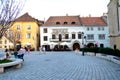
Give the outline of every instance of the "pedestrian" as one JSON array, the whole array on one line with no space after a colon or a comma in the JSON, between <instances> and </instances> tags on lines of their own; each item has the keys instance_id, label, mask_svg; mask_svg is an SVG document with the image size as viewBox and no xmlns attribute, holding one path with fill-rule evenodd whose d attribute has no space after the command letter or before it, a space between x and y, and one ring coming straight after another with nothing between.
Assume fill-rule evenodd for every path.
<instances>
[{"instance_id":1,"label":"pedestrian","mask_svg":"<svg viewBox=\"0 0 120 80\"><path fill-rule=\"evenodd\" d=\"M42 48L43 49L43 53L46 53L46 50L44 45Z\"/></svg>"},{"instance_id":2,"label":"pedestrian","mask_svg":"<svg viewBox=\"0 0 120 80\"><path fill-rule=\"evenodd\" d=\"M24 48L26 52L28 51L27 47Z\"/></svg>"},{"instance_id":3,"label":"pedestrian","mask_svg":"<svg viewBox=\"0 0 120 80\"><path fill-rule=\"evenodd\" d=\"M22 47L21 49L20 47L20 51L19 49L17 56L18 54L18 58L22 59L24 62L24 58L23 58L25 53L25 49Z\"/></svg>"},{"instance_id":4,"label":"pedestrian","mask_svg":"<svg viewBox=\"0 0 120 80\"><path fill-rule=\"evenodd\" d=\"M77 54L79 53L79 49L77 47L75 50L76 55Z\"/></svg>"},{"instance_id":5,"label":"pedestrian","mask_svg":"<svg viewBox=\"0 0 120 80\"><path fill-rule=\"evenodd\" d=\"M10 58L9 52L7 48L6 47L5 45L5 56L6 60L8 58Z\"/></svg>"},{"instance_id":6,"label":"pedestrian","mask_svg":"<svg viewBox=\"0 0 120 80\"><path fill-rule=\"evenodd\" d=\"M41 45L39 48L39 53L42 53L42 49L43 50Z\"/></svg>"},{"instance_id":7,"label":"pedestrian","mask_svg":"<svg viewBox=\"0 0 120 80\"><path fill-rule=\"evenodd\" d=\"M30 53L30 47L28 47L24 50L28 50L26 51L29 55Z\"/></svg>"},{"instance_id":8,"label":"pedestrian","mask_svg":"<svg viewBox=\"0 0 120 80\"><path fill-rule=\"evenodd\" d=\"M18 52L19 51L14 51L14 57L17 58L18 58L18 54L17 56Z\"/></svg>"}]
</instances>

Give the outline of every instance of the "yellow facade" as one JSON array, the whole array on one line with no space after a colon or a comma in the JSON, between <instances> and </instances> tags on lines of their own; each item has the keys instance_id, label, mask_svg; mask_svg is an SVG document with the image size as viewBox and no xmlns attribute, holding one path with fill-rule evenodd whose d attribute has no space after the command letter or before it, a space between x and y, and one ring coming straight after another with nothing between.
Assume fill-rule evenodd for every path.
<instances>
[{"instance_id":1,"label":"yellow facade","mask_svg":"<svg viewBox=\"0 0 120 80\"><path fill-rule=\"evenodd\" d=\"M3 37L0 39L0 48L8 48L8 49L12 48L13 44L9 41L10 40L5 37L6 36L1 36Z\"/></svg>"},{"instance_id":2,"label":"yellow facade","mask_svg":"<svg viewBox=\"0 0 120 80\"><path fill-rule=\"evenodd\" d=\"M40 43L38 42L40 42L39 39L39 24L38 26L37 22L19 22L17 21L16 23L15 21L10 29L10 31L13 31L15 35L17 30L18 33L19 31L20 37L20 39L18 39L18 43L19 41L22 47L26 47L30 46L31 48L32 49L37 50L37 48L38 48Z\"/></svg>"}]
</instances>

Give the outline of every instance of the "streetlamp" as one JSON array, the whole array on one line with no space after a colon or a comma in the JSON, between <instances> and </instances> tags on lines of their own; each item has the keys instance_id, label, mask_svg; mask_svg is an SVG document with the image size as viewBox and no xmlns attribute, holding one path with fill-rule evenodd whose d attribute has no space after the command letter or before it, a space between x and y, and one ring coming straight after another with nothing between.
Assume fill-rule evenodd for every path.
<instances>
[{"instance_id":1,"label":"streetlamp","mask_svg":"<svg viewBox=\"0 0 120 80\"><path fill-rule=\"evenodd\" d=\"M84 57L84 32L82 32L82 46L83 44L82 54Z\"/></svg>"}]
</instances>

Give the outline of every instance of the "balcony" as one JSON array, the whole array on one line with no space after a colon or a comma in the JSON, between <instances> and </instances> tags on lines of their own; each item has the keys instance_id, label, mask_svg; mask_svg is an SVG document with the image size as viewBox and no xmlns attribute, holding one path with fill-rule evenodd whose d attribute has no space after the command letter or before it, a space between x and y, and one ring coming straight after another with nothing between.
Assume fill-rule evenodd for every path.
<instances>
[{"instance_id":1,"label":"balcony","mask_svg":"<svg viewBox=\"0 0 120 80\"><path fill-rule=\"evenodd\" d=\"M61 42L71 42L72 39L67 39L63 38L62 37ZM50 42L59 42L59 38L54 39L50 38Z\"/></svg>"}]
</instances>

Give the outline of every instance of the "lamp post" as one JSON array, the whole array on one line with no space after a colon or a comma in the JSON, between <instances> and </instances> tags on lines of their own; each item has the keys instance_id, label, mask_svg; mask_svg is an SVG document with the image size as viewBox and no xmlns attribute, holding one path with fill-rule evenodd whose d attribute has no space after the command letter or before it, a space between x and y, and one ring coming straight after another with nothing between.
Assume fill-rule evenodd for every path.
<instances>
[{"instance_id":1,"label":"lamp post","mask_svg":"<svg viewBox=\"0 0 120 80\"><path fill-rule=\"evenodd\" d=\"M82 45L83 47L82 52L83 57L84 55L84 32L82 32Z\"/></svg>"}]
</instances>

